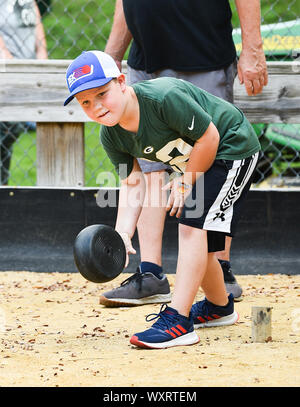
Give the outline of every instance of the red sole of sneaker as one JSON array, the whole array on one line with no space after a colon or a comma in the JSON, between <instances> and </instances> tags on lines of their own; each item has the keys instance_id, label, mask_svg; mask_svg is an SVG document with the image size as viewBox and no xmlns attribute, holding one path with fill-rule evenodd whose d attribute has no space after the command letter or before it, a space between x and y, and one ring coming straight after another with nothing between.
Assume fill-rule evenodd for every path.
<instances>
[{"instance_id":1,"label":"red sole of sneaker","mask_svg":"<svg viewBox=\"0 0 300 407\"><path fill-rule=\"evenodd\" d=\"M214 320L203 322L205 323L196 324L196 329L201 328L218 327L224 326L228 326L236 324L239 321L240 317L239 313L236 310L235 312L237 319L235 321L228 324L213 325L215 324L213 323L218 321L218 319L212 319Z\"/></svg>"},{"instance_id":2,"label":"red sole of sneaker","mask_svg":"<svg viewBox=\"0 0 300 407\"><path fill-rule=\"evenodd\" d=\"M147 345L142 342L139 341L137 335L136 337L135 335L131 337L130 342L133 345L137 346L141 348L148 349L154 349L154 348Z\"/></svg>"}]
</instances>

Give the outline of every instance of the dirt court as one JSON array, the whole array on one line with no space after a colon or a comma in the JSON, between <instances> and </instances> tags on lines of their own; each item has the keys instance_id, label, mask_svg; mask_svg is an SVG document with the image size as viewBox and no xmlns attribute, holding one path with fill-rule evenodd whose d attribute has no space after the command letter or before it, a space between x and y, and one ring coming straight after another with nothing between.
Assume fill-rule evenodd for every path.
<instances>
[{"instance_id":1,"label":"dirt court","mask_svg":"<svg viewBox=\"0 0 300 407\"><path fill-rule=\"evenodd\" d=\"M237 276L244 291L244 301L235 304L241 318L234 326L226 327L198 329L201 341L197 345L159 350L136 349L129 342L131 335L151 325L144 320L147 314L159 311L160 305L152 305L130 308L106 308L98 304L100 293L118 285L127 275L121 275L110 283L99 285L85 281L80 274L60 273L0 272L0 335L1 339L0 376L0 386L12 387L16 386L59 387L67 386L128 387L173 386L177 387L254 386L300 386L300 275L293 276L279 275ZM272 306L272 341L265 343L251 343L251 306ZM169 280L172 288L175 275L169 275Z\"/></svg>"}]
</instances>

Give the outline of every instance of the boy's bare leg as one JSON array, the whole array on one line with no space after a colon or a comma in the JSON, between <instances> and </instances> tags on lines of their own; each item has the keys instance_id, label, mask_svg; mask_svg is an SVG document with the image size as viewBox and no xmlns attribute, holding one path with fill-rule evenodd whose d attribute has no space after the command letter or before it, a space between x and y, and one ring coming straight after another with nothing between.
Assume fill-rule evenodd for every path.
<instances>
[{"instance_id":1,"label":"boy's bare leg","mask_svg":"<svg viewBox=\"0 0 300 407\"><path fill-rule=\"evenodd\" d=\"M203 283L203 279L206 274L208 266L213 266L210 277L211 278L217 277L218 281L214 281L214 288L212 297L217 305L226 305L228 301L227 293L226 292L222 273L219 275L219 270L211 259L212 255L207 253L207 231L180 224L179 227L179 250L175 284L172 300L170 306L176 309L181 315L188 316L199 287Z\"/></svg>"},{"instance_id":2,"label":"boy's bare leg","mask_svg":"<svg viewBox=\"0 0 300 407\"><path fill-rule=\"evenodd\" d=\"M141 261L146 261L154 263L160 266L162 265L162 239L166 214L166 209L167 195L166 191L162 191L162 187L166 184L164 171L160 171L158 172L153 172L144 174L145 176L147 188L143 208L137 225L141 257Z\"/></svg>"},{"instance_id":3,"label":"boy's bare leg","mask_svg":"<svg viewBox=\"0 0 300 407\"><path fill-rule=\"evenodd\" d=\"M208 253L207 269L201 283L201 288L203 289L206 299L216 305L225 306L228 302L228 294L225 287L223 273L222 268L218 260L217 261L216 253Z\"/></svg>"}]
</instances>

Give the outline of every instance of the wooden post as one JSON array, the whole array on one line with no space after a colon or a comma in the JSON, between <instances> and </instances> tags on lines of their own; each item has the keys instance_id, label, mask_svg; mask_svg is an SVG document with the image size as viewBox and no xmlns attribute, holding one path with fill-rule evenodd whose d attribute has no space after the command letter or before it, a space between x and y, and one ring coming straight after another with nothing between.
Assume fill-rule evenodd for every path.
<instances>
[{"instance_id":1,"label":"wooden post","mask_svg":"<svg viewBox=\"0 0 300 407\"><path fill-rule=\"evenodd\" d=\"M272 307L262 307L256 306L252 308L252 341L255 342L262 342L260 343L268 342L272 340L271 331L271 313Z\"/></svg>"},{"instance_id":2,"label":"wooden post","mask_svg":"<svg viewBox=\"0 0 300 407\"><path fill-rule=\"evenodd\" d=\"M70 186L77 187L84 187L84 123L37 123L37 186L57 186L66 187Z\"/></svg>"}]
</instances>

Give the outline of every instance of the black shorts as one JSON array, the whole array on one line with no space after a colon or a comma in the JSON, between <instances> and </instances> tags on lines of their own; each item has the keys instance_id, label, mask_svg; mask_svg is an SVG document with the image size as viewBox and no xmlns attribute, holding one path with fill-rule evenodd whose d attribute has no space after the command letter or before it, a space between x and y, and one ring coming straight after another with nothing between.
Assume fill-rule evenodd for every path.
<instances>
[{"instance_id":1,"label":"black shorts","mask_svg":"<svg viewBox=\"0 0 300 407\"><path fill-rule=\"evenodd\" d=\"M239 160L216 160L210 168L197 182L194 186L190 195L187 199L180 218L179 223L200 229L207 230L208 248L208 252L214 252L224 250L225 244L225 235L234 236L240 214L242 204L250 188L252 176L257 163L259 152L245 159ZM202 183L202 187L199 187L199 183Z\"/></svg>"}]
</instances>

